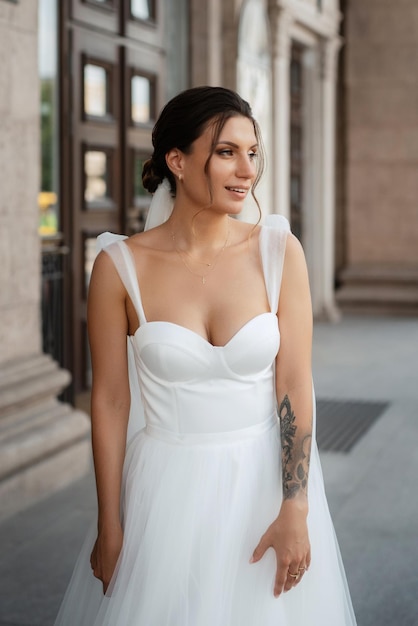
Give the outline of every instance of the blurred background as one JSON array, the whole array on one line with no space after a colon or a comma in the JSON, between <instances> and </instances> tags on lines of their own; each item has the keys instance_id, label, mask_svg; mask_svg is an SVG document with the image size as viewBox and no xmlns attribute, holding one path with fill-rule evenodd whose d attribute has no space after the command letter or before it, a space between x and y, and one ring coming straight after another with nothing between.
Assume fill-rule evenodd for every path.
<instances>
[{"instance_id":1,"label":"blurred background","mask_svg":"<svg viewBox=\"0 0 418 626\"><path fill-rule=\"evenodd\" d=\"M0 0L0 518L5 520L86 475L90 469L88 405L91 373L86 331L86 294L95 253L95 236L106 230L130 235L142 229L151 198L141 183L142 164L150 155L152 126L165 102L184 88L203 84L220 85L236 90L250 102L263 131L268 168L257 194L265 213L284 213L304 247L310 275L319 353L330 348L349 349L352 336L360 337L355 358L365 377L380 364L360 349L380 350L374 331L381 329L383 342L389 329L395 350L402 344L411 360L418 314L418 8L416 0L81 0ZM318 359L319 375L324 371L323 396L369 400L367 388L353 393L326 386L334 367ZM402 361L411 377L408 394L417 388L418 370ZM365 408L366 417L385 410L383 405ZM332 416L336 410L324 399L320 409ZM242 217L257 220L250 204ZM350 322L354 313L361 322L361 329ZM377 404L381 390L369 393Z\"/></svg>"}]
</instances>

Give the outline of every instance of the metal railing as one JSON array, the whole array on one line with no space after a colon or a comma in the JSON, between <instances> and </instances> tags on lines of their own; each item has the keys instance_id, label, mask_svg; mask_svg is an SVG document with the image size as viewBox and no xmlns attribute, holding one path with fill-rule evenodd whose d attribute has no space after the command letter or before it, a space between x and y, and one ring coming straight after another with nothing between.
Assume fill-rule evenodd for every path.
<instances>
[{"instance_id":1,"label":"metal railing","mask_svg":"<svg viewBox=\"0 0 418 626\"><path fill-rule=\"evenodd\" d=\"M64 269L64 264L69 251L67 247L62 245L62 241L59 236L42 240L42 266L41 299L42 337L43 352L49 355L63 367L64 355L63 287Z\"/></svg>"}]
</instances>

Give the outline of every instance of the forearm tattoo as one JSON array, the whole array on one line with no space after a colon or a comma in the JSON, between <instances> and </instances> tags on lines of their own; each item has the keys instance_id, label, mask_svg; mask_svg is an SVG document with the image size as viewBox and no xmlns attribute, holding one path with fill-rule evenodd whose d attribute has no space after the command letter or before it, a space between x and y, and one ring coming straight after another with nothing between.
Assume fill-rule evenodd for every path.
<instances>
[{"instance_id":1,"label":"forearm tattoo","mask_svg":"<svg viewBox=\"0 0 418 626\"><path fill-rule=\"evenodd\" d=\"M295 424L295 415L292 409L289 398L286 394L279 408L282 453L283 499L291 499L295 497L301 492L307 494L308 479L312 434L308 433L302 437L297 436L297 427Z\"/></svg>"}]
</instances>

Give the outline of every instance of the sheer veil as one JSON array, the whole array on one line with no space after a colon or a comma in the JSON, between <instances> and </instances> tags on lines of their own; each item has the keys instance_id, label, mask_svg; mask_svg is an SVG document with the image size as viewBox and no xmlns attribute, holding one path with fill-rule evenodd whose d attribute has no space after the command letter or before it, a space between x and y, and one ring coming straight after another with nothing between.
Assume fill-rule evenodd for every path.
<instances>
[{"instance_id":1,"label":"sheer veil","mask_svg":"<svg viewBox=\"0 0 418 626\"><path fill-rule=\"evenodd\" d=\"M145 231L155 227L167 221L173 211L174 199L171 195L170 190L170 184L167 178L165 178L160 184L154 194L149 209L144 229Z\"/></svg>"}]
</instances>

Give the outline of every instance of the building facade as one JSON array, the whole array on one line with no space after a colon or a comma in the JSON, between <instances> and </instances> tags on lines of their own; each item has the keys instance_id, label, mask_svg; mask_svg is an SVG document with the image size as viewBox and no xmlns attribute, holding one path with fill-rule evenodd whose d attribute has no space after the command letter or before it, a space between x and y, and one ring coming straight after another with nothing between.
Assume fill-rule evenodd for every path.
<instances>
[{"instance_id":1,"label":"building facade","mask_svg":"<svg viewBox=\"0 0 418 626\"><path fill-rule=\"evenodd\" d=\"M344 38L346 42L341 65L340 115L343 123L339 126L338 137L341 148L339 170L339 195L337 200L338 236L337 278L340 287L337 293L339 307L349 311L402 313L416 315L418 311L418 77L416 69L418 50L418 8L414 0L390 3L367 0L347 0L345 10Z\"/></svg>"},{"instance_id":2,"label":"building facade","mask_svg":"<svg viewBox=\"0 0 418 626\"><path fill-rule=\"evenodd\" d=\"M417 86L412 60L418 50L414 1L404 0L397 9L368 0L171 0L0 0L0 111L0 171L2 190L0 197L0 335L0 496L9 496L5 515L82 474L88 466L88 418L75 408L88 393L91 377L86 330L86 296L98 233L108 230L130 234L142 228L150 199L141 184L142 163L150 155L152 126L165 101L184 88L202 84L222 85L239 91L251 104L263 130L268 166L257 194L265 213L281 213L288 217L306 252L315 317L338 318L338 308L370 307L372 302L412 309L418 303L416 243L418 220L415 203L417 110L412 103ZM249 204L242 217L256 221L254 207Z\"/></svg>"}]
</instances>

